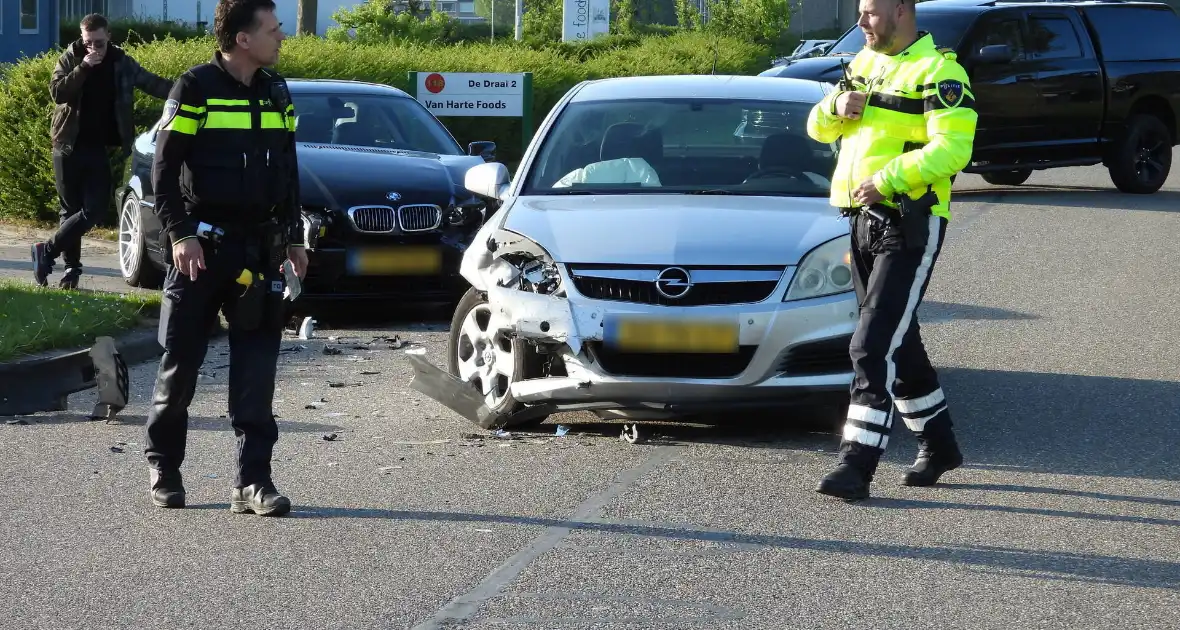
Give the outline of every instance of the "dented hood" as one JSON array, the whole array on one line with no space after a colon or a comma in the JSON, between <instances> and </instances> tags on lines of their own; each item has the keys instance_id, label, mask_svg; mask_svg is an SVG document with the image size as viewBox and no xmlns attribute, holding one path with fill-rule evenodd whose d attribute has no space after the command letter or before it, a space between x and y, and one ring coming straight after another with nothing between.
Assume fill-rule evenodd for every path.
<instances>
[{"instance_id":1,"label":"dented hood","mask_svg":"<svg viewBox=\"0 0 1180 630\"><path fill-rule=\"evenodd\" d=\"M629 265L794 265L816 245L848 233L848 224L828 202L827 197L764 197L638 194L632 195L556 196L527 196L517 198L508 211L503 227L528 237L546 249L558 262L567 264L590 263Z\"/></svg>"}]
</instances>

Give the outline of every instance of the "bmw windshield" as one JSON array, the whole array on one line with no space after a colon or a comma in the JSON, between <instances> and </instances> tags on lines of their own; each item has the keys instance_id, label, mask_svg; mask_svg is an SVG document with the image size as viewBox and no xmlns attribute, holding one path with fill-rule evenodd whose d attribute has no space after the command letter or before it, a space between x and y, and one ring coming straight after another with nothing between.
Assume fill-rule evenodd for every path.
<instances>
[{"instance_id":1,"label":"bmw windshield","mask_svg":"<svg viewBox=\"0 0 1180 630\"><path fill-rule=\"evenodd\" d=\"M969 27L976 17L975 13L955 11L941 12L924 10L919 2L917 6L916 19L918 30L929 32L937 47L956 48ZM854 26L826 52L827 56L842 55L856 55L866 46L864 32L858 27Z\"/></svg>"},{"instance_id":2,"label":"bmw windshield","mask_svg":"<svg viewBox=\"0 0 1180 630\"><path fill-rule=\"evenodd\" d=\"M571 103L560 115L544 142L525 182L524 195L577 194L699 194L827 197L835 164L834 146L813 141L806 134L806 121L813 103L701 97L682 99L627 99Z\"/></svg>"},{"instance_id":3,"label":"bmw windshield","mask_svg":"<svg viewBox=\"0 0 1180 630\"><path fill-rule=\"evenodd\" d=\"M296 141L302 143L329 145L342 145L426 152L444 155L464 155L462 149L436 119L417 101L397 96L301 93L292 95L296 111Z\"/></svg>"}]
</instances>

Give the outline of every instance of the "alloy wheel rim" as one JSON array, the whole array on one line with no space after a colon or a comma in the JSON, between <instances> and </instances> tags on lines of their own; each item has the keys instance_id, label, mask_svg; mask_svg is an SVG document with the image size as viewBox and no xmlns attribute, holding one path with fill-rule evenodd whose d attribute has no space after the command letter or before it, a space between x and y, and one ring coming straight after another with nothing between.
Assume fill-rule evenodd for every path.
<instances>
[{"instance_id":1,"label":"alloy wheel rim","mask_svg":"<svg viewBox=\"0 0 1180 630\"><path fill-rule=\"evenodd\" d=\"M1168 150L1167 143L1160 137L1153 135L1142 135L1136 154L1135 165L1136 176L1143 182L1148 182L1154 180L1165 171L1166 167L1164 163L1164 152Z\"/></svg>"},{"instance_id":2,"label":"alloy wheel rim","mask_svg":"<svg viewBox=\"0 0 1180 630\"><path fill-rule=\"evenodd\" d=\"M456 349L458 364L459 378L473 386L484 396L486 404L491 408L496 408L502 403L515 376L515 358L511 340L501 332L494 330L491 324L493 317L492 308L487 304L481 304L468 311L461 326Z\"/></svg>"},{"instance_id":3,"label":"alloy wheel rim","mask_svg":"<svg viewBox=\"0 0 1180 630\"><path fill-rule=\"evenodd\" d=\"M119 248L121 271L125 277L130 277L138 264L140 254L138 245L139 241L139 219L133 198L128 198L124 203L120 214L119 237Z\"/></svg>"}]
</instances>

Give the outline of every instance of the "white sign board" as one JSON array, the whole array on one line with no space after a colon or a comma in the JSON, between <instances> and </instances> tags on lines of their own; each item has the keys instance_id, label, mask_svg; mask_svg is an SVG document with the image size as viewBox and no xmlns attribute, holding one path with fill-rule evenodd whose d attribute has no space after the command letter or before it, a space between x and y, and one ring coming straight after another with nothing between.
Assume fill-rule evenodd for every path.
<instances>
[{"instance_id":1,"label":"white sign board","mask_svg":"<svg viewBox=\"0 0 1180 630\"><path fill-rule=\"evenodd\" d=\"M524 112L524 75L519 73L481 73L417 72L417 99L436 116L466 116L521 117Z\"/></svg>"},{"instance_id":2,"label":"white sign board","mask_svg":"<svg viewBox=\"0 0 1180 630\"><path fill-rule=\"evenodd\" d=\"M610 17L610 0L563 0L563 28L562 37L563 41L585 41L609 33Z\"/></svg>"}]
</instances>

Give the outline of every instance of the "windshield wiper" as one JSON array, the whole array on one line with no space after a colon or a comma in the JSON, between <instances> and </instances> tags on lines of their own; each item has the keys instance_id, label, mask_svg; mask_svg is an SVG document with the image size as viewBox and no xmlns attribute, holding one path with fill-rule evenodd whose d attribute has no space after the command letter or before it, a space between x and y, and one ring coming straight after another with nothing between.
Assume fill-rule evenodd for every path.
<instances>
[{"instance_id":1,"label":"windshield wiper","mask_svg":"<svg viewBox=\"0 0 1180 630\"><path fill-rule=\"evenodd\" d=\"M687 191L685 194L700 195L740 195L745 193L743 193L725 189L704 189L702 190Z\"/></svg>"}]
</instances>

